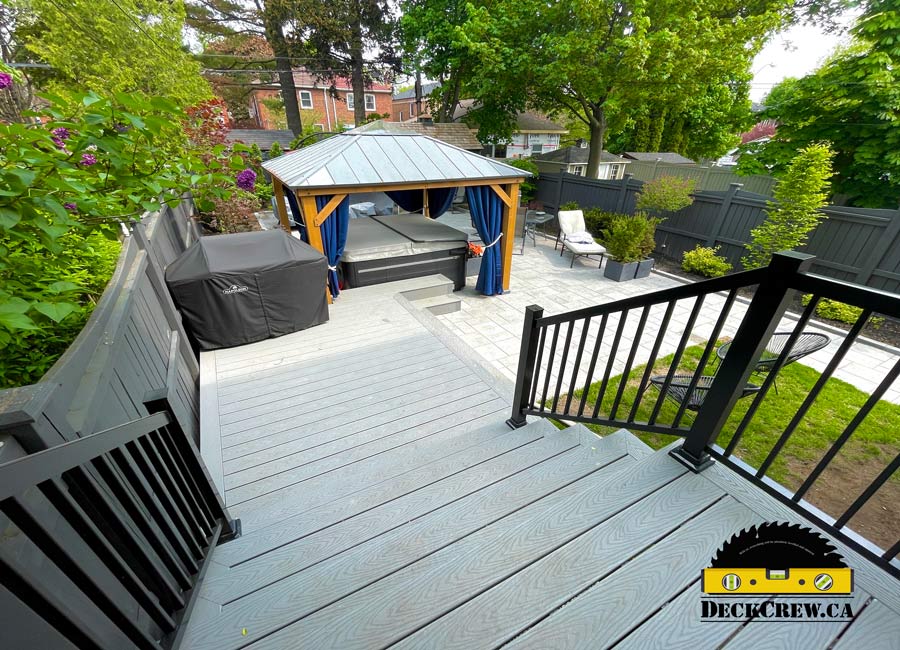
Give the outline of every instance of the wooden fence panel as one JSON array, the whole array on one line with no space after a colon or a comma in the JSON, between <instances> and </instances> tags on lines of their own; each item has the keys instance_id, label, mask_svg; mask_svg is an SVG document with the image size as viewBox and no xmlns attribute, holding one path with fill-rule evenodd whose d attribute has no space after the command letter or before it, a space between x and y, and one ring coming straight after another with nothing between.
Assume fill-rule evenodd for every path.
<instances>
[{"instance_id":1,"label":"wooden fence panel","mask_svg":"<svg viewBox=\"0 0 900 650\"><path fill-rule=\"evenodd\" d=\"M827 276L892 292L900 292L900 210L889 210L828 206L822 210L825 216L801 251L817 256L811 271ZM745 191L739 184L733 183L724 191L697 191L692 205L670 216L657 230L657 254L680 261L684 253L699 245L720 247L719 251L738 271L753 229L763 223L770 198L761 193ZM542 176L538 182L538 195L550 211L556 210L556 197L563 197L563 202L574 199L584 208L595 207L633 215L635 197L643 183L638 180L600 181L564 174ZM695 169L680 175L696 174Z\"/></svg>"}]
</instances>

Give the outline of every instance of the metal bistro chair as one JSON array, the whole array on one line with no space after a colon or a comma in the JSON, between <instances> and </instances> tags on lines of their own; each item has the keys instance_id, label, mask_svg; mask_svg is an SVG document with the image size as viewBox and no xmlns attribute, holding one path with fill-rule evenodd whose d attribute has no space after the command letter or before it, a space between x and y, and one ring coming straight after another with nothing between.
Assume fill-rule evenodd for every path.
<instances>
[{"instance_id":1,"label":"metal bistro chair","mask_svg":"<svg viewBox=\"0 0 900 650\"><path fill-rule=\"evenodd\" d=\"M665 397L680 406L686 402L685 408L694 411L699 411L704 402L715 377L707 375L700 376L696 386L688 396L688 391L693 375L687 374L675 374L666 390ZM652 376L649 384L662 391L665 384L666 375ZM760 391L760 386L748 383L744 388L741 395L742 398Z\"/></svg>"},{"instance_id":2,"label":"metal bistro chair","mask_svg":"<svg viewBox=\"0 0 900 650\"><path fill-rule=\"evenodd\" d=\"M824 334L811 332L802 332L795 343L786 359L782 369L792 363L827 346L830 342L830 337ZM781 354L790 337L793 332L776 332L768 342L761 357L757 362L753 374L767 374L772 371L778 358ZM716 351L719 364L723 361L730 347L731 341L719 347ZM776 393L778 394L777 381L773 381Z\"/></svg>"}]
</instances>

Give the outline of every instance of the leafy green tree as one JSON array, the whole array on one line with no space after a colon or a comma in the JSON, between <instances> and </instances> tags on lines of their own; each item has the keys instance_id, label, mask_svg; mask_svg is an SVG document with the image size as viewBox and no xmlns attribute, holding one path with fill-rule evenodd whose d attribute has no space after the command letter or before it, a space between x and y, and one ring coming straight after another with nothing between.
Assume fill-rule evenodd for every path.
<instances>
[{"instance_id":1,"label":"leafy green tree","mask_svg":"<svg viewBox=\"0 0 900 650\"><path fill-rule=\"evenodd\" d=\"M121 0L100 8L93 0L68 0L64 3L48 0L30 0L28 5L39 28L30 32L25 43L28 49L54 68L55 76L51 88L103 92L140 92L173 100L181 106L193 104L211 95L209 86L200 73L200 66L182 47L182 32L185 17L183 3L163 0Z\"/></svg>"},{"instance_id":2,"label":"leafy green tree","mask_svg":"<svg viewBox=\"0 0 900 650\"><path fill-rule=\"evenodd\" d=\"M835 151L833 190L849 204L866 207L896 207L900 194L900 7L891 0L872 0L851 30L853 39L850 45L838 52L814 73L803 78L786 80L772 91L766 100L766 109L762 117L778 121L776 137L764 145L748 146L740 159L739 170L743 173L771 173L777 177L783 177L797 151L815 142L830 141Z\"/></svg>"},{"instance_id":3,"label":"leafy green tree","mask_svg":"<svg viewBox=\"0 0 900 650\"><path fill-rule=\"evenodd\" d=\"M826 203L834 153L827 144L813 144L801 150L788 167L783 179L777 185L774 192L774 202L767 203L767 218L760 226L751 230L751 243L747 246L748 254L740 260L746 269L768 265L773 253L782 250L791 250L803 245L809 235L824 217L820 210Z\"/></svg>"},{"instance_id":4,"label":"leafy green tree","mask_svg":"<svg viewBox=\"0 0 900 650\"><path fill-rule=\"evenodd\" d=\"M674 212L689 206L693 203L692 193L695 186L695 181L691 179L683 179L672 176L662 176L644 183L636 198L636 210L645 210L655 214Z\"/></svg>"}]
</instances>

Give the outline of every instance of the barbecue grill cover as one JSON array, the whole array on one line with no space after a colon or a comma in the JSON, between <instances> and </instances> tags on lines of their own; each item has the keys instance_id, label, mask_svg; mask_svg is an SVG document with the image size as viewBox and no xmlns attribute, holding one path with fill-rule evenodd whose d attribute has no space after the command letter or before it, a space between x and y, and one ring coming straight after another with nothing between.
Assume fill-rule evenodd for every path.
<instances>
[{"instance_id":1,"label":"barbecue grill cover","mask_svg":"<svg viewBox=\"0 0 900 650\"><path fill-rule=\"evenodd\" d=\"M241 345L298 331L328 321L328 309L325 295L327 260L323 255L305 243L279 230L202 237L166 268L165 278L176 305L182 313L185 324L203 351Z\"/></svg>"}]
</instances>

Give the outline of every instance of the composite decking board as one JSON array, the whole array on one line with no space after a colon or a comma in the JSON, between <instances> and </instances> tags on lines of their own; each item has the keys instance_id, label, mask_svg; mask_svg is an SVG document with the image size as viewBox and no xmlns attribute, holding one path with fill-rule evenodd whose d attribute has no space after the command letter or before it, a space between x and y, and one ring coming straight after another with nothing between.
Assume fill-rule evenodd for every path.
<instances>
[{"instance_id":1,"label":"composite decking board","mask_svg":"<svg viewBox=\"0 0 900 650\"><path fill-rule=\"evenodd\" d=\"M373 416L370 423L365 420L350 423L344 427L327 430L331 435L327 437L313 434L272 448L270 453L259 453L238 458L226 464L225 488L231 490L275 476L351 448L379 439L405 431L440 417L453 415L453 407L463 408L496 399L494 395L481 391L459 392L453 389L460 387L469 378L463 378L446 383L448 395L453 397L447 406L434 405L429 414L429 409L414 410L397 406L393 419ZM427 418L434 414L436 418Z\"/></svg>"},{"instance_id":2,"label":"composite decking board","mask_svg":"<svg viewBox=\"0 0 900 650\"><path fill-rule=\"evenodd\" d=\"M634 626L695 580L722 542L738 531L761 521L758 515L733 499L727 497L698 515L669 535L601 580L504 647L511 649L535 648L561 650L580 648L595 650L608 647L632 630Z\"/></svg>"},{"instance_id":3,"label":"composite decking board","mask_svg":"<svg viewBox=\"0 0 900 650\"><path fill-rule=\"evenodd\" d=\"M395 368L383 367L353 373L354 379L345 384L334 378L311 383L300 390L287 390L277 387L265 402L221 416L222 427L227 426L236 432L252 427L256 423L268 423L281 420L289 411L302 415L318 413L324 420L331 407L348 402L376 402L384 398L378 397L400 386L408 386L412 378L439 378L449 373L472 375L470 370L454 357L436 352L432 354L398 362ZM295 400L299 393L303 395L303 400ZM416 393L407 388L405 394Z\"/></svg>"},{"instance_id":4,"label":"composite decking board","mask_svg":"<svg viewBox=\"0 0 900 650\"><path fill-rule=\"evenodd\" d=\"M495 456L474 464L453 476L309 535L293 543L232 568L226 575L207 577L204 593L208 599L226 604L389 531L414 521L456 501L536 465L547 459L578 446L577 442L567 435L526 441L513 449L496 452Z\"/></svg>"},{"instance_id":5,"label":"composite decking board","mask_svg":"<svg viewBox=\"0 0 900 650\"><path fill-rule=\"evenodd\" d=\"M407 407L397 407L394 419L370 425L365 422L333 430L330 437L308 436L300 441L289 453L267 462L255 465L247 470L226 475L225 480L230 502L236 503L270 491L273 486L285 487L295 482L295 474L306 475L305 467L342 454L346 455L353 454L360 448L385 450L428 435L421 427L429 423L459 416L458 411L493 402L499 407L503 404L491 393L469 386L464 389L452 390L448 394L449 401L445 404L434 403L431 407L417 410ZM282 450L287 449L288 445L281 445Z\"/></svg>"},{"instance_id":6,"label":"composite decking board","mask_svg":"<svg viewBox=\"0 0 900 650\"><path fill-rule=\"evenodd\" d=\"M874 600L860 613L840 638L832 650L858 650L862 648L869 650L900 650L900 617L893 611L879 601Z\"/></svg>"},{"instance_id":7,"label":"composite decking board","mask_svg":"<svg viewBox=\"0 0 900 650\"><path fill-rule=\"evenodd\" d=\"M826 650L841 633L850 626L851 621L821 621L802 623L795 621L781 622L757 620L749 623L723 646L724 650L790 650L798 648L813 650ZM849 602L853 611L857 613L870 597L868 593L855 588L852 598L847 601L840 599L840 603ZM775 598L773 602L810 602L810 598Z\"/></svg>"},{"instance_id":8,"label":"composite decking board","mask_svg":"<svg viewBox=\"0 0 900 650\"><path fill-rule=\"evenodd\" d=\"M408 329L388 328L377 337L378 344L373 346L371 337L365 342L361 344L359 339L346 341L322 348L313 348L302 350L270 360L256 363L249 363L239 368L218 372L219 379L223 386L230 386L275 371L296 368L315 360L342 354L349 358L355 351L365 352L370 349L386 347L387 343L398 344L407 341L426 341L419 328L412 327ZM277 376L277 372L269 376Z\"/></svg>"},{"instance_id":9,"label":"composite decking board","mask_svg":"<svg viewBox=\"0 0 900 650\"><path fill-rule=\"evenodd\" d=\"M317 476L332 474L339 469L352 466L374 456L401 449L420 439L430 437L456 435L458 426L472 417L494 413L496 418L505 412L505 404L497 400L468 406L468 410L473 413L455 414L446 418L431 421L426 425L412 428L386 439L350 449L341 454L321 459L305 466L293 474L294 483L275 492L250 499L241 503L228 502L229 506L243 514L247 521L259 525L272 522L274 517L280 518L296 511L291 509L286 510L282 504L286 500L295 502L307 498L309 489L308 480ZM339 478L333 477L330 485L326 482L325 489L335 490L333 483ZM292 504L289 508L297 508Z\"/></svg>"},{"instance_id":10,"label":"composite decking board","mask_svg":"<svg viewBox=\"0 0 900 650\"><path fill-rule=\"evenodd\" d=\"M672 650L676 648L688 648L700 650L707 648L717 648L740 628L744 623L733 621L727 621L711 623L701 621L701 585L699 579L692 583L679 595L652 614L650 618L645 620L616 646L616 650Z\"/></svg>"},{"instance_id":11,"label":"composite decking board","mask_svg":"<svg viewBox=\"0 0 900 650\"><path fill-rule=\"evenodd\" d=\"M304 619L259 643L258 648L293 646L284 644L287 639L301 639L305 647L323 647L332 643L343 650L388 646L543 558L592 528L684 475L686 471L665 455L664 460L654 457L632 465L627 476L615 475L604 481L602 474L594 481L577 482L537 501L431 555ZM716 499L705 499L696 490L690 494L698 498L689 511L708 505Z\"/></svg>"},{"instance_id":12,"label":"composite decking board","mask_svg":"<svg viewBox=\"0 0 900 650\"><path fill-rule=\"evenodd\" d=\"M377 390L383 390L381 382L406 372L408 367L428 369L454 362L458 365L461 363L457 358L440 353L440 348L426 348L422 350L416 349L413 354L377 360L373 363L362 365L355 365L350 368L351 377L348 381L346 369L343 374L333 374L335 370L323 375L311 374L292 382L279 382L276 391L271 386L266 390L248 390L234 396L222 408L222 416L230 416L238 412L243 415L252 410L278 402L283 405L286 396L295 396L301 391L306 399L311 401L319 397L308 397L311 392L324 397L350 399L347 395L357 388L368 388L371 392L376 386L373 381L378 381Z\"/></svg>"},{"instance_id":13,"label":"composite decking board","mask_svg":"<svg viewBox=\"0 0 900 650\"><path fill-rule=\"evenodd\" d=\"M228 439L223 438L223 456L228 465L228 473L233 473L242 467L254 465L287 456L307 448L321 440L331 440L378 427L390 426L393 421L396 427L404 426L406 420L419 423L428 421L425 412L440 403L441 388L446 387L446 395L453 395L454 401L473 395L482 395L491 399L499 399L482 385L473 384L470 377L463 376L451 379L446 383L429 384L421 387L421 392L402 398L406 403L396 399L392 400L393 406L378 404L359 409L338 409L326 423L318 419L308 423L297 416L298 426L287 429L271 431L266 427L260 431L253 431L260 434L228 446Z\"/></svg>"},{"instance_id":14,"label":"composite decking board","mask_svg":"<svg viewBox=\"0 0 900 650\"><path fill-rule=\"evenodd\" d=\"M292 418L259 424L254 428L230 434L223 434L223 456L226 461L254 454L267 458L284 455L280 453L268 453L264 450L298 442L311 435L319 435L332 431L338 431L354 427L362 427L368 419L371 426L392 420L392 411L401 399L405 402L404 413L415 413L427 408L441 392L442 382L435 383L427 382L417 391L413 390L387 404L382 399L373 404L363 404L364 408L356 408L353 402L337 404L330 414L317 411L306 414L299 414ZM475 378L454 375L445 385L457 388L462 384L484 392L490 390L482 384L475 384Z\"/></svg>"},{"instance_id":15,"label":"composite decking board","mask_svg":"<svg viewBox=\"0 0 900 650\"><path fill-rule=\"evenodd\" d=\"M573 449L488 488L480 491L417 521L387 533L225 607L218 618L201 620L191 617L186 631L185 644L195 650L239 648L273 633L429 555L554 492L582 481L589 486L591 475L605 471L616 475L634 463L626 456L610 460L611 466L597 467L597 456Z\"/></svg>"},{"instance_id":16,"label":"composite decking board","mask_svg":"<svg viewBox=\"0 0 900 650\"><path fill-rule=\"evenodd\" d=\"M225 495L223 464L223 454L219 421L219 407L215 368L216 364L215 352L202 352L200 356L200 375L199 382L200 404L200 448L201 456L209 472L211 479L220 495Z\"/></svg>"},{"instance_id":17,"label":"composite decking board","mask_svg":"<svg viewBox=\"0 0 900 650\"><path fill-rule=\"evenodd\" d=\"M497 647L550 611L566 603L571 597L653 544L654 540L669 534L684 521L724 496L721 491L710 490L707 483L692 473L682 476L602 522L481 594L449 612L396 644L392 648L451 648ZM438 596L438 588L428 593L432 606L425 609L423 618L448 606L453 598L473 594L472 588L462 589L459 574L471 569L464 563L449 567L437 584L447 579L461 593ZM419 600L430 576L417 583L409 581L412 596ZM391 604L390 609L421 608L400 598ZM472 557L484 563L485 555L473 552ZM585 517L587 524L596 517ZM399 633L399 626L390 633Z\"/></svg>"},{"instance_id":18,"label":"composite decking board","mask_svg":"<svg viewBox=\"0 0 900 650\"><path fill-rule=\"evenodd\" d=\"M422 401L418 397L427 393L426 388L433 388L434 383L457 381L461 378L474 378L470 370L450 359L444 358L435 372L427 374L421 391L409 388L402 375L385 380L383 389L373 381L369 395L352 390L348 396L334 396L333 407L329 408L331 401L327 396L308 402L304 399L299 401L296 394L283 396L284 408L271 407L250 419L221 424L224 443L228 446L233 446L232 437L237 440L248 439L251 433L263 429L270 430L272 425L288 421L299 422L313 426L331 425L335 415L348 410L370 411L374 408L384 408L390 401L382 395L382 390L390 393L392 401L404 399L408 402ZM417 366L407 368L409 375L420 371ZM327 387L323 391L331 391L339 386ZM398 393L396 387L406 388ZM426 367L421 372L432 370ZM439 368L446 368L443 372Z\"/></svg>"},{"instance_id":19,"label":"composite decking board","mask_svg":"<svg viewBox=\"0 0 900 650\"><path fill-rule=\"evenodd\" d=\"M854 586L870 594L892 610L900 619L900 591L897 580L839 540L829 536L818 527L803 518L786 506L753 485L728 468L716 463L706 470L701 475L729 493L734 498L755 511L768 521L786 521L799 524L823 534L843 557L847 565L854 569Z\"/></svg>"},{"instance_id":20,"label":"composite decking board","mask_svg":"<svg viewBox=\"0 0 900 650\"><path fill-rule=\"evenodd\" d=\"M398 356L413 355L423 351L439 350L441 346L433 340L423 339L404 339L400 344L380 346L371 346L364 351L359 351L351 355L341 354L317 358L305 363L294 364L276 373L260 373L255 377L242 382L237 382L219 387L220 394L230 398L248 394L258 395L260 388L270 386L275 381L286 386L302 386L312 378L319 379L338 376L342 373L346 376L348 369L360 368L364 369L390 362Z\"/></svg>"},{"instance_id":21,"label":"composite decking board","mask_svg":"<svg viewBox=\"0 0 900 650\"><path fill-rule=\"evenodd\" d=\"M244 520L244 530L277 525L312 508L352 495L372 484L386 481L399 474L420 467L437 458L447 454L449 448L463 449L473 444L473 437L480 436L487 425L496 423L505 414L505 410L488 410L458 426L442 430L436 435L336 468L313 477L299 485L285 490L281 500L265 498L259 500L255 509L248 508L248 519Z\"/></svg>"},{"instance_id":22,"label":"composite decking board","mask_svg":"<svg viewBox=\"0 0 900 650\"><path fill-rule=\"evenodd\" d=\"M547 434L545 427L533 424L512 433L505 424L494 424L464 433L451 439L428 444L427 440L410 445L424 447L420 453L416 452L399 457L391 453L369 459L366 471L355 471L341 480L340 485L350 492L340 492L336 498L311 507L298 514L242 537L218 548L213 556L214 563L224 566L234 566L339 522L420 489L465 470L469 466L523 440L532 440ZM312 488L312 494L321 493L317 488Z\"/></svg>"}]
</instances>

